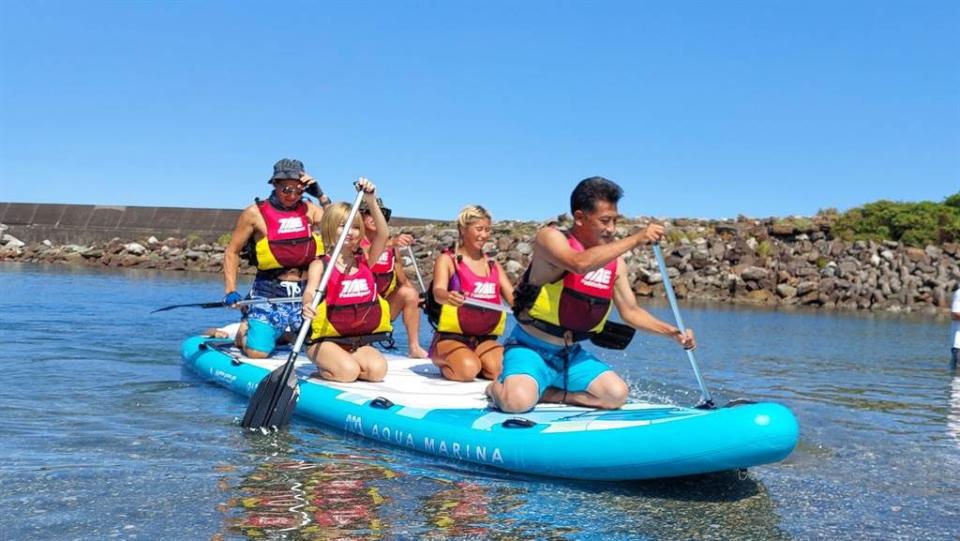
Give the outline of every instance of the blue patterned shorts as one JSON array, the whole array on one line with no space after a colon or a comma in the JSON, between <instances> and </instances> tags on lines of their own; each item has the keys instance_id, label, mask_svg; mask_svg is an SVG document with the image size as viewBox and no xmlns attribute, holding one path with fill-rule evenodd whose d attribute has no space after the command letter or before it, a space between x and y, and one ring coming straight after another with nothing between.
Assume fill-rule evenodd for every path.
<instances>
[{"instance_id":1,"label":"blue patterned shorts","mask_svg":"<svg viewBox=\"0 0 960 541\"><path fill-rule=\"evenodd\" d=\"M248 324L246 343L249 348L269 353L273 350L276 341L287 332L297 332L303 321L302 316L302 303L297 303L266 304L268 303L249 305L245 310L243 318ZM266 280L255 280L246 298L267 298L300 296L305 282Z\"/></svg>"}]
</instances>

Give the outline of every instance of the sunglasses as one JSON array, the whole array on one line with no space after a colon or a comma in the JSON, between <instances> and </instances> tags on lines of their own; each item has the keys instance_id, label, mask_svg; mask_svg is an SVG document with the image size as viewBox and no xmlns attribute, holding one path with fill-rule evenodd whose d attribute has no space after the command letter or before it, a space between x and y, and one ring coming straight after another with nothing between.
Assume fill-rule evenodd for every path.
<instances>
[{"instance_id":1,"label":"sunglasses","mask_svg":"<svg viewBox=\"0 0 960 541\"><path fill-rule=\"evenodd\" d=\"M304 189L291 186L285 186L280 189L282 193L287 195L292 194L301 195L304 191Z\"/></svg>"},{"instance_id":2,"label":"sunglasses","mask_svg":"<svg viewBox=\"0 0 960 541\"><path fill-rule=\"evenodd\" d=\"M381 211L384 217L385 221L389 221L391 217L392 213L391 209L385 207L381 207ZM368 214L371 212L367 209L366 209L362 211L364 214Z\"/></svg>"}]
</instances>

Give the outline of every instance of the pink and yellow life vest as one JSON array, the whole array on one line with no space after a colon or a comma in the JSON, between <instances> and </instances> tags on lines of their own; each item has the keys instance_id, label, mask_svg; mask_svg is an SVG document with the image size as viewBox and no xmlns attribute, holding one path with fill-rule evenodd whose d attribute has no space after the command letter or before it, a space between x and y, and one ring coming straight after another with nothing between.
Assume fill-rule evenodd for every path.
<instances>
[{"instance_id":1,"label":"pink and yellow life vest","mask_svg":"<svg viewBox=\"0 0 960 541\"><path fill-rule=\"evenodd\" d=\"M434 324L438 332L478 337L489 336L499 336L503 334L506 321L506 313L464 304L459 307L443 304L435 316ZM448 291L460 291L465 297L500 305L501 292L499 282L499 270L493 260L487 260L489 270L487 276L480 276L474 273L459 255L454 256L455 270L448 284Z\"/></svg>"},{"instance_id":2,"label":"pink and yellow life vest","mask_svg":"<svg viewBox=\"0 0 960 541\"><path fill-rule=\"evenodd\" d=\"M375 278L362 252L357 255L355 272L347 275L334 267L327 286L325 298L317 307L317 314L311 324L312 330L311 339L362 336L392 331L389 303L377 293ZM336 265L329 258L325 258L324 265Z\"/></svg>"},{"instance_id":3,"label":"pink and yellow life vest","mask_svg":"<svg viewBox=\"0 0 960 541\"><path fill-rule=\"evenodd\" d=\"M381 296L386 297L390 295L397 287L398 281L395 269L395 250L391 247L386 247L380 255L377 261L370 267L374 275L377 285L377 291ZM361 246L366 249L370 247L370 242L365 238L361 240Z\"/></svg>"},{"instance_id":4,"label":"pink and yellow life vest","mask_svg":"<svg viewBox=\"0 0 960 541\"><path fill-rule=\"evenodd\" d=\"M301 201L293 210L278 209L267 200L257 200L256 204L266 224L266 236L258 240L255 244L256 265L259 272L280 269L305 268L316 258L325 253L321 237L311 231L311 225L307 213L307 205Z\"/></svg>"},{"instance_id":5,"label":"pink and yellow life vest","mask_svg":"<svg viewBox=\"0 0 960 541\"><path fill-rule=\"evenodd\" d=\"M553 336L564 337L569 331L575 341L583 340L602 330L611 310L618 259L614 259L602 267L583 274L565 272L556 281L538 286L529 284L530 267L526 270L517 289L514 312L519 322L531 325ZM568 243L575 251L582 252L585 248L573 235L567 234Z\"/></svg>"}]
</instances>

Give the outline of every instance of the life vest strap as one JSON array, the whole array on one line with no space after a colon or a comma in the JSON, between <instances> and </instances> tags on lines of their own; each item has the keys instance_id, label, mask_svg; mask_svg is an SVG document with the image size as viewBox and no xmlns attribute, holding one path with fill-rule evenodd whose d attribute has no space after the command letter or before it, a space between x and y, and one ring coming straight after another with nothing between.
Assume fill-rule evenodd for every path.
<instances>
[{"instance_id":1,"label":"life vest strap","mask_svg":"<svg viewBox=\"0 0 960 541\"><path fill-rule=\"evenodd\" d=\"M351 352L356 350L364 346L376 343L385 343L384 347L390 348L394 348L394 340L392 337L392 332L383 332L366 335L345 337L323 337L306 341L310 345L317 344L328 341L339 345L348 347Z\"/></svg>"}]
</instances>

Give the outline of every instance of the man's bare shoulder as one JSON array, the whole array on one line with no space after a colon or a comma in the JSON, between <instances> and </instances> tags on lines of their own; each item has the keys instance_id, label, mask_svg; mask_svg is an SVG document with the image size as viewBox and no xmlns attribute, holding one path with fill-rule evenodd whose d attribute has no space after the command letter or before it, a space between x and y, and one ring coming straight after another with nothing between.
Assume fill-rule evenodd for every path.
<instances>
[{"instance_id":1,"label":"man's bare shoulder","mask_svg":"<svg viewBox=\"0 0 960 541\"><path fill-rule=\"evenodd\" d=\"M544 244L561 240L565 242L566 238L564 232L556 226L548 225L538 230L535 236L535 242L539 244Z\"/></svg>"},{"instance_id":2,"label":"man's bare shoulder","mask_svg":"<svg viewBox=\"0 0 960 541\"><path fill-rule=\"evenodd\" d=\"M246 207L242 210L241 215L248 215L246 214L258 215L260 212L257 203L252 203Z\"/></svg>"},{"instance_id":3,"label":"man's bare shoulder","mask_svg":"<svg viewBox=\"0 0 960 541\"><path fill-rule=\"evenodd\" d=\"M253 232L263 229L263 218L256 204L252 204L243 210L238 217L237 222L237 228Z\"/></svg>"}]
</instances>

